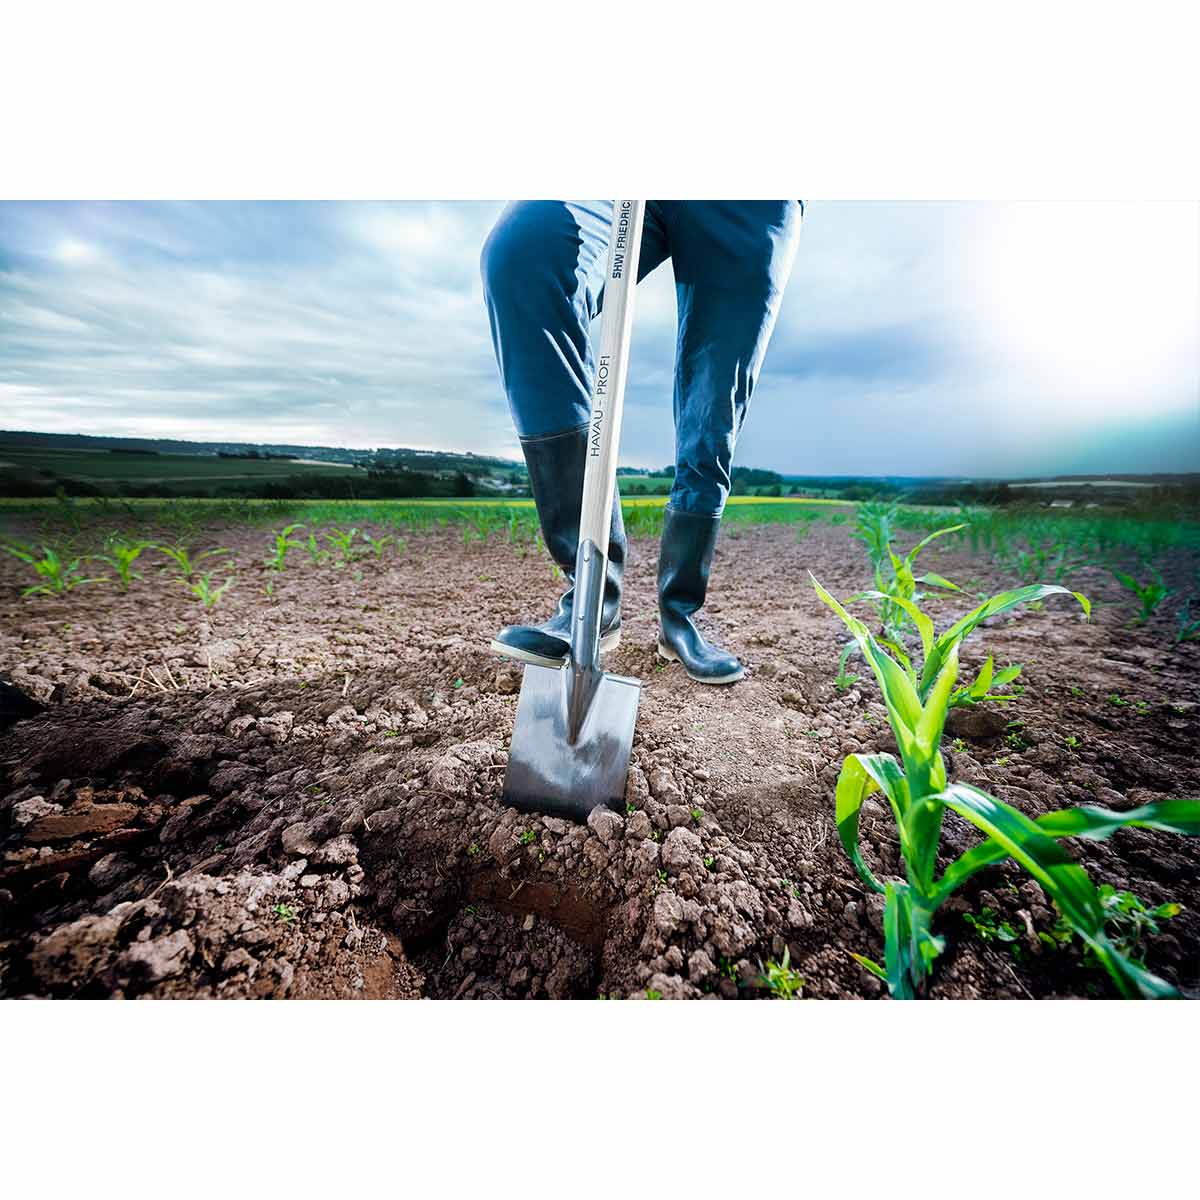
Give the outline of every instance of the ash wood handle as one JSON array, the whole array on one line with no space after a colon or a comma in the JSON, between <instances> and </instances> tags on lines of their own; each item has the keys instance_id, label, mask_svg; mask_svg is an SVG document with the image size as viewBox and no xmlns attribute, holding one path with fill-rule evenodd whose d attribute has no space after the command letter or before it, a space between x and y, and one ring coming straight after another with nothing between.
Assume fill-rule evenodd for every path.
<instances>
[{"instance_id":1,"label":"ash wood handle","mask_svg":"<svg viewBox=\"0 0 1200 1200\"><path fill-rule=\"evenodd\" d=\"M618 451L631 336L634 298L646 201L615 200L604 293L601 336L593 389L580 523L580 543L590 540L606 557L618 457Z\"/></svg>"}]
</instances>

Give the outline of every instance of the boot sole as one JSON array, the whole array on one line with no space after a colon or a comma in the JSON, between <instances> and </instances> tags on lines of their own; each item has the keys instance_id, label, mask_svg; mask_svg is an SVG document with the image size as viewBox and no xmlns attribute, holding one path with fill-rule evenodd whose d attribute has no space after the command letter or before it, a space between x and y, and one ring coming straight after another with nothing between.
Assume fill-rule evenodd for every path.
<instances>
[{"instance_id":1,"label":"boot sole","mask_svg":"<svg viewBox=\"0 0 1200 1200\"><path fill-rule=\"evenodd\" d=\"M690 679L698 683L708 685L726 685L734 683L742 679L745 673L745 667L739 664L737 670L724 676L714 677L701 677L690 672L676 653L668 646L660 641L657 646L658 657L669 662L679 662Z\"/></svg>"},{"instance_id":2,"label":"boot sole","mask_svg":"<svg viewBox=\"0 0 1200 1200\"><path fill-rule=\"evenodd\" d=\"M543 656L511 646L494 638L490 644L490 650L496 654L522 663L556 669L561 669L566 665L567 657L555 658ZM600 638L598 651L602 654L615 649L619 646L621 635L618 630Z\"/></svg>"}]
</instances>

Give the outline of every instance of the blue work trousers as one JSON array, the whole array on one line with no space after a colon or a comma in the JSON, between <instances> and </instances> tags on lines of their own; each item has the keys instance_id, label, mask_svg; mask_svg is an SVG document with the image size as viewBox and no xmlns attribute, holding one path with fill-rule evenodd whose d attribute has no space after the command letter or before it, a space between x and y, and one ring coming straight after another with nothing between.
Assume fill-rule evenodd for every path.
<instances>
[{"instance_id":1,"label":"blue work trousers","mask_svg":"<svg viewBox=\"0 0 1200 1200\"><path fill-rule=\"evenodd\" d=\"M639 280L670 257L676 285L678 324L673 401L676 442L676 474L669 501L670 507L695 514L720 516L729 493L733 450L750 402L796 252L803 211L800 201L650 201L647 205L639 268ZM516 429L523 443L587 425L595 367L588 324L600 312L613 202L520 201L507 205L487 239L481 256L481 271L496 356Z\"/></svg>"}]
</instances>

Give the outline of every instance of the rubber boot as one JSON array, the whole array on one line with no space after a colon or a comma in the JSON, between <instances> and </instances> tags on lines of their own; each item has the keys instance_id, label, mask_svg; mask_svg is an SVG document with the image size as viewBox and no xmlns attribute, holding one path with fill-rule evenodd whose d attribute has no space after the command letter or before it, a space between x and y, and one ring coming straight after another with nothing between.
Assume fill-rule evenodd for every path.
<instances>
[{"instance_id":1,"label":"rubber boot","mask_svg":"<svg viewBox=\"0 0 1200 1200\"><path fill-rule=\"evenodd\" d=\"M521 441L545 545L570 584L552 617L539 625L513 625L504 627L491 642L493 652L527 663L554 668L564 666L568 657L588 429L587 425L555 436ZM599 648L602 653L619 645L621 588L627 545L618 491L614 495Z\"/></svg>"},{"instance_id":2,"label":"rubber boot","mask_svg":"<svg viewBox=\"0 0 1200 1200\"><path fill-rule=\"evenodd\" d=\"M681 663L690 678L703 684L730 684L742 678L745 670L737 657L707 642L691 620L705 602L711 563L721 518L683 512L667 507L665 511L658 572L658 588L661 629L657 649L660 657Z\"/></svg>"}]
</instances>

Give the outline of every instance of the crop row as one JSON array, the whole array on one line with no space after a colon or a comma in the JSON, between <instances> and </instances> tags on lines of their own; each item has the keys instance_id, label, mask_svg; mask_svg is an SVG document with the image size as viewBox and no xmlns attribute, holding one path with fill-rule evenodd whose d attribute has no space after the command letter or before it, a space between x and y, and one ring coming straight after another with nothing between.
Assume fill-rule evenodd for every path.
<instances>
[{"instance_id":1,"label":"crop row","mask_svg":"<svg viewBox=\"0 0 1200 1200\"><path fill-rule=\"evenodd\" d=\"M850 754L843 762L835 793L835 818L840 841L865 885L884 896L884 963L854 953L855 960L885 981L892 997L907 999L924 995L946 940L935 930L938 911L956 891L984 869L1011 858L1037 881L1060 913L1058 926L1040 937L1058 942L1079 938L1089 960L1105 970L1122 996L1151 998L1176 997L1176 990L1145 967L1143 939L1179 909L1172 903L1150 908L1131 893L1095 886L1085 870L1064 851L1061 838L1103 839L1128 826L1196 836L1200 833L1200 799L1172 799L1118 812L1090 804L1051 812L1034 819L973 785L949 781L941 749L947 713L955 706L1010 701L1019 665L995 672L990 655L972 683L959 683L959 646L981 623L1023 604L1039 604L1050 595L1072 596L1090 616L1088 598L1055 582L1030 583L989 597L939 634L921 603L926 587L945 597L962 593L955 583L933 572L915 574L916 556L935 539L960 534L970 526L963 522L932 531L903 557L892 550L894 511L889 506L861 507L855 535L867 548L875 586L840 603L812 577L817 596L839 616L854 640L839 654L837 684L840 690L858 678L847 673L847 654L856 647L878 683L899 754ZM879 880L865 863L859 843L859 817L865 799L878 792L888 802L896 827L905 878ZM977 844L940 869L942 826L947 810L967 820L983 835ZM983 939L1015 940L1015 932L988 910L972 918ZM878 635L848 610L859 601L873 606ZM776 975L788 965L772 963Z\"/></svg>"}]
</instances>

